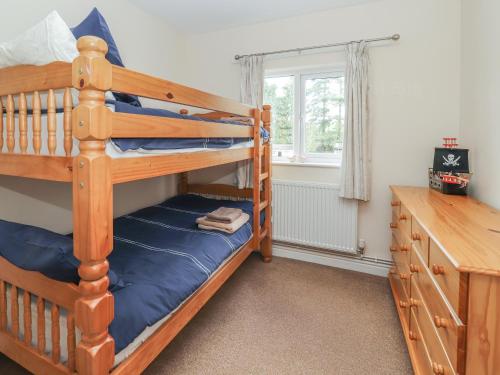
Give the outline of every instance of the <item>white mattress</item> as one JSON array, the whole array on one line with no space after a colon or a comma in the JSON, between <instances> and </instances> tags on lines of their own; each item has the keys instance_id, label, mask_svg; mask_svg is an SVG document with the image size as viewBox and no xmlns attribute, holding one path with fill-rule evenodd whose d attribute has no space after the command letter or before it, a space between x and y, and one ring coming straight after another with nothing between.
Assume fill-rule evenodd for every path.
<instances>
[{"instance_id":1,"label":"white mattress","mask_svg":"<svg viewBox=\"0 0 500 375\"><path fill-rule=\"evenodd\" d=\"M106 153L112 158L120 158L135 157L181 153L204 151L208 152L221 150L212 148L191 148L164 150L137 150L123 151L118 148L112 141L108 141L106 145ZM56 113L56 121L57 125L56 132L56 156L64 156L64 138L63 119L64 113ZM47 115L42 115L42 130L41 134L42 140L41 155L49 155L47 141ZM28 115L28 154L34 154L33 144L32 117ZM16 113L15 125L15 133L16 145L14 151L20 153L19 138L19 132L18 117ZM236 144L230 147L232 149L252 147L254 141L249 141ZM3 134L4 144L1 151L7 153L6 130L6 120L4 115L4 119ZM76 156L79 153L78 146L79 141L73 137L73 143L72 156ZM107 105L111 110L115 110L113 105Z\"/></svg>"}]
</instances>

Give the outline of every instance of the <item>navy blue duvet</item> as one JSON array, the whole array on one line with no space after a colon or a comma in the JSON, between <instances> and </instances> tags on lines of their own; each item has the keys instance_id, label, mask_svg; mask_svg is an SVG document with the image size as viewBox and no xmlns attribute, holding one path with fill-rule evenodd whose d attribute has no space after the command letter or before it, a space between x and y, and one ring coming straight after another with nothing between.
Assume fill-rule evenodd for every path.
<instances>
[{"instance_id":1,"label":"navy blue duvet","mask_svg":"<svg viewBox=\"0 0 500 375\"><path fill-rule=\"evenodd\" d=\"M110 333L115 340L117 353L130 344L145 328L154 324L172 312L207 280L219 266L250 238L252 233L252 202L209 199L194 195L180 195L161 203L115 219L114 224L114 249L108 258L110 265L111 291L114 296L115 317L110 326ZM40 272L56 280L79 283L77 270L79 262L73 255L73 243L70 237L51 232L44 229L0 220L0 255L20 268ZM222 206L240 208L250 215L250 220L234 234L198 229L194 220ZM261 223L265 219L262 212Z\"/></svg>"},{"instance_id":2,"label":"navy blue duvet","mask_svg":"<svg viewBox=\"0 0 500 375\"><path fill-rule=\"evenodd\" d=\"M249 140L248 138L133 138L129 139L121 138L113 138L114 144L123 151L143 149L144 150L162 150L192 148L229 148L235 144L245 142ZM164 117L172 118L176 118L232 124L238 124L229 121L213 120L200 118L193 116L179 114L174 112L162 109L155 109L139 107L117 101L115 104L115 112ZM264 140L269 139L269 134L265 129L261 127L261 135Z\"/></svg>"},{"instance_id":3,"label":"navy blue duvet","mask_svg":"<svg viewBox=\"0 0 500 375\"><path fill-rule=\"evenodd\" d=\"M195 219L221 206L241 208L252 217L252 203L248 201L224 201L209 199L193 195L181 195L170 199L159 205L146 208L114 220L114 250L108 258L111 268L126 286L113 290L115 301L115 317L110 327L110 333L115 340L117 353L126 347L148 326L152 325L176 309L181 303L201 286L222 263L251 237L252 231L251 223L252 219L234 234L199 230L196 225Z\"/></svg>"}]
</instances>

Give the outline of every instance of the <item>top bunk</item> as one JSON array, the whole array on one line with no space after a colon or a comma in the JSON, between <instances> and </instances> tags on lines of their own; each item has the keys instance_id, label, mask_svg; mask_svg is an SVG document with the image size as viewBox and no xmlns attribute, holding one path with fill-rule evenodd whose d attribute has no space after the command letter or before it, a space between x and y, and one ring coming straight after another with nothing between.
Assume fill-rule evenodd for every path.
<instances>
[{"instance_id":1,"label":"top bunk","mask_svg":"<svg viewBox=\"0 0 500 375\"><path fill-rule=\"evenodd\" d=\"M0 69L0 174L65 182L73 181L73 164L84 148L89 152L90 143L99 143L99 152L105 151L111 162L112 183L118 183L199 169L254 158L260 154L269 138L270 124L270 105L261 110L230 99L111 64L104 58L108 45L97 37L86 36L79 39L77 45L80 54L72 63L56 62L42 66L23 65ZM189 116L185 110L177 113L161 109L150 109L108 100L110 92L127 94L201 109L208 112Z\"/></svg>"}]
</instances>

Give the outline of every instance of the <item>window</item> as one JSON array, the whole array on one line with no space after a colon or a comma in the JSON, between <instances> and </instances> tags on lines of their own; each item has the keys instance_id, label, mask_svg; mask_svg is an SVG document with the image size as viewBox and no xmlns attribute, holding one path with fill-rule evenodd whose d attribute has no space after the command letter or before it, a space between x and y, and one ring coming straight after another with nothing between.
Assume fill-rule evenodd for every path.
<instances>
[{"instance_id":1,"label":"window","mask_svg":"<svg viewBox=\"0 0 500 375\"><path fill-rule=\"evenodd\" d=\"M307 72L295 72L284 74L266 76L264 84L264 102L272 105L273 114L271 127L273 139L273 161L280 162L315 163L339 165L341 160L345 111L344 88L344 71Z\"/></svg>"}]
</instances>

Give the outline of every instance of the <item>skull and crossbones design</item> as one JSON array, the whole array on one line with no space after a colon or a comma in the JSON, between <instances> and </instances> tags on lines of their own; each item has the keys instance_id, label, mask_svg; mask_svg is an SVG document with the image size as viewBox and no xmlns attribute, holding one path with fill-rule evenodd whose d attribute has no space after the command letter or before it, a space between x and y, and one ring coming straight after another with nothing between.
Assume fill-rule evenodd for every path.
<instances>
[{"instance_id":1,"label":"skull and crossbones design","mask_svg":"<svg viewBox=\"0 0 500 375\"><path fill-rule=\"evenodd\" d=\"M443 156L444 161L443 165L445 166L449 166L456 167L460 165L459 161L461 157L462 156L458 156L456 159L454 154L448 154L447 157Z\"/></svg>"}]
</instances>

